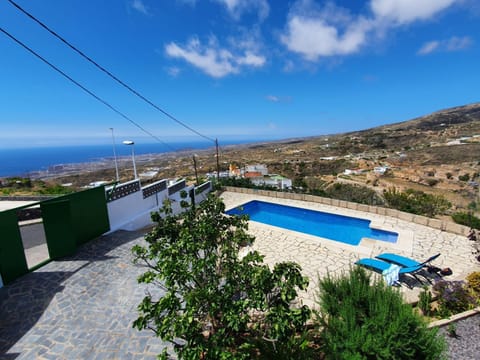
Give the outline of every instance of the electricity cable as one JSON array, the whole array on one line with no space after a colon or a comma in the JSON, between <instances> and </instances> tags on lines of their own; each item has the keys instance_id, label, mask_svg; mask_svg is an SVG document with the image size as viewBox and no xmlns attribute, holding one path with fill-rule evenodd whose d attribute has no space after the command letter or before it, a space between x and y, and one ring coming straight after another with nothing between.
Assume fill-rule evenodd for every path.
<instances>
[{"instance_id":1,"label":"electricity cable","mask_svg":"<svg viewBox=\"0 0 480 360\"><path fill-rule=\"evenodd\" d=\"M174 151L178 150L169 145L150 132L137 123L119 110L97 95L78 82L63 71L51 63L39 54L9 33L0 26L0 32L4 33L8 37L29 52L48 65L78 87L91 96L131 123L138 128L159 142L163 144L168 147Z\"/></svg>"},{"instance_id":2,"label":"electricity cable","mask_svg":"<svg viewBox=\"0 0 480 360\"><path fill-rule=\"evenodd\" d=\"M164 110L133 88L120 79L95 61L54 31L23 8L12 0L7 0L15 7L42 27L73 50L92 64L117 82L132 93L169 118L190 131L203 138L210 141L215 142L215 139L209 137L203 134L181 121L176 118Z\"/></svg>"}]
</instances>

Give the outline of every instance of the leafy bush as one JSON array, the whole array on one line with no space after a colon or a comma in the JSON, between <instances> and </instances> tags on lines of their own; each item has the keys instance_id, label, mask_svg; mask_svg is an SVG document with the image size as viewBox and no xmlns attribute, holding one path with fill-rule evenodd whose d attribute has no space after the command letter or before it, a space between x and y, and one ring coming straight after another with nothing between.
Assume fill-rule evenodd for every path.
<instances>
[{"instance_id":1,"label":"leafy bush","mask_svg":"<svg viewBox=\"0 0 480 360\"><path fill-rule=\"evenodd\" d=\"M404 303L402 296L399 291L386 285L382 280L371 282L371 278L364 269L357 267L341 277L334 279L329 276L319 280L319 297L320 315L317 319L321 329L320 336L325 359L437 359L441 358L445 348L444 340L437 336L437 329L428 329L425 321L418 314L414 313L410 305Z\"/></svg>"},{"instance_id":2,"label":"leafy bush","mask_svg":"<svg viewBox=\"0 0 480 360\"><path fill-rule=\"evenodd\" d=\"M300 358L313 349L309 348L305 325L311 314L308 306L295 307L291 304L297 298L297 291L306 289L309 280L301 275L300 265L290 262L278 263L271 269L263 263L263 256L253 251L239 259L239 249L242 243L250 243L255 239L246 232L248 224L246 217L224 215L225 205L218 198L212 196L195 208L191 208L179 215L174 215L168 202L160 212L151 216L157 225L145 238L147 247L136 245L133 249L136 259L146 265L149 270L139 277L139 282L156 285L162 290L162 296L149 293L138 307L140 314L133 326L139 329L152 329L162 340L172 342L179 359L231 359L278 358L286 351ZM166 351L160 357L166 359L168 355Z\"/></svg>"},{"instance_id":3,"label":"leafy bush","mask_svg":"<svg viewBox=\"0 0 480 360\"><path fill-rule=\"evenodd\" d=\"M419 298L418 306L422 312L425 316L429 316L431 312L431 308L432 296L431 292L428 289L428 287L424 287L423 291L420 293Z\"/></svg>"},{"instance_id":4,"label":"leafy bush","mask_svg":"<svg viewBox=\"0 0 480 360\"><path fill-rule=\"evenodd\" d=\"M38 191L39 194L46 195L60 195L72 193L74 192L74 190L70 188L60 185L56 184L54 185L48 185Z\"/></svg>"},{"instance_id":5,"label":"leafy bush","mask_svg":"<svg viewBox=\"0 0 480 360\"><path fill-rule=\"evenodd\" d=\"M468 288L471 289L474 294L477 298L477 300L480 300L480 272L473 272L466 277Z\"/></svg>"},{"instance_id":6,"label":"leafy bush","mask_svg":"<svg viewBox=\"0 0 480 360\"><path fill-rule=\"evenodd\" d=\"M480 229L480 218L479 218L468 212L458 212L451 215L453 221L459 224L467 226L471 228L478 229Z\"/></svg>"},{"instance_id":7,"label":"leafy bush","mask_svg":"<svg viewBox=\"0 0 480 360\"><path fill-rule=\"evenodd\" d=\"M439 182L439 180L434 178L428 178L430 179L426 179L427 184L432 187L438 184Z\"/></svg>"},{"instance_id":8,"label":"leafy bush","mask_svg":"<svg viewBox=\"0 0 480 360\"><path fill-rule=\"evenodd\" d=\"M216 188L218 189L224 186L240 187L245 188L261 189L266 190L279 190L276 187L267 185L257 185L253 184L251 180L247 178L239 178L229 177L227 178L220 178L218 183L216 184Z\"/></svg>"},{"instance_id":9,"label":"leafy bush","mask_svg":"<svg viewBox=\"0 0 480 360\"><path fill-rule=\"evenodd\" d=\"M402 211L424 216L434 217L435 215L444 213L452 204L442 196L429 194L417 190L409 189L403 192L398 191L394 188L392 188L384 191L384 197L386 202L389 207Z\"/></svg>"},{"instance_id":10,"label":"leafy bush","mask_svg":"<svg viewBox=\"0 0 480 360\"><path fill-rule=\"evenodd\" d=\"M383 199L373 190L367 187L356 185L339 183L335 183L334 185L325 189L326 196L330 198L371 205L379 205L383 204Z\"/></svg>"},{"instance_id":11,"label":"leafy bush","mask_svg":"<svg viewBox=\"0 0 480 360\"><path fill-rule=\"evenodd\" d=\"M452 281L440 280L433 287L434 292L438 293L438 302L439 306L438 311L438 315L443 318L468 310L474 307L475 303L475 299L471 294L463 281Z\"/></svg>"},{"instance_id":12,"label":"leafy bush","mask_svg":"<svg viewBox=\"0 0 480 360\"><path fill-rule=\"evenodd\" d=\"M470 180L470 174L466 173L467 174L461 175L457 178L461 181L462 181L466 182Z\"/></svg>"}]
</instances>

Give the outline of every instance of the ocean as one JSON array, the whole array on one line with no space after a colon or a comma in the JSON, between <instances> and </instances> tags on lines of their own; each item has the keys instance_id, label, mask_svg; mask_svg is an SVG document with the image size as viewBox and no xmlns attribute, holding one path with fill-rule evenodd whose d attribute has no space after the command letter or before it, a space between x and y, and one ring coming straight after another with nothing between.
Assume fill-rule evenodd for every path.
<instances>
[{"instance_id":1,"label":"ocean","mask_svg":"<svg viewBox=\"0 0 480 360\"><path fill-rule=\"evenodd\" d=\"M45 171L56 165L79 163L86 163L100 161L106 159L113 159L113 145L103 144L101 145L75 146L49 147L23 148L7 149L0 149L0 177L16 176L27 175L32 172L41 171ZM134 150L136 155L172 152L171 148L159 143L154 144L140 143L136 143ZM214 143L205 141L198 141L196 142L183 142L171 143L171 146L179 151L184 150L214 148ZM131 156L131 148L120 143L116 145L116 153L118 158L122 157ZM230 141L226 143L220 143L220 146L254 142L245 140L246 141Z\"/></svg>"}]
</instances>

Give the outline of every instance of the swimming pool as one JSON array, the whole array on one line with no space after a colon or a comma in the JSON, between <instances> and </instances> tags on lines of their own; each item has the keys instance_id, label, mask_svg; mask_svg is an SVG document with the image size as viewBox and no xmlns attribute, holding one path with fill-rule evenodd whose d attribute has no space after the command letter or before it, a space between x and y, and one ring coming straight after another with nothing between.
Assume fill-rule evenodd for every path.
<instances>
[{"instance_id":1,"label":"swimming pool","mask_svg":"<svg viewBox=\"0 0 480 360\"><path fill-rule=\"evenodd\" d=\"M361 219L329 213L254 200L225 212L230 215L248 215L251 220L283 228L353 245L358 245L362 238L368 238L393 243L397 241L398 237L397 233L370 228L370 220Z\"/></svg>"}]
</instances>

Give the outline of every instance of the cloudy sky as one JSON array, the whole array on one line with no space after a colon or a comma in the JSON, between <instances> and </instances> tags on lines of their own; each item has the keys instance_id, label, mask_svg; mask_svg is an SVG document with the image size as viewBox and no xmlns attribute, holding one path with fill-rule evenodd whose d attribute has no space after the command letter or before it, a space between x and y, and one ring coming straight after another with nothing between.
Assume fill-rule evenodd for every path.
<instances>
[{"instance_id":1,"label":"cloudy sky","mask_svg":"<svg viewBox=\"0 0 480 360\"><path fill-rule=\"evenodd\" d=\"M12 0L166 112L201 134L214 138L274 139L327 134L362 129L406 120L445 108L479 101L480 67L480 3L476 0L350 0L338 1L302 0L295 1L269 0L44 0L40 1ZM0 146L13 147L44 144L101 143L110 141L110 128L114 128L117 136L139 140L148 135L138 127L167 143L180 137L197 135L139 99L83 59L13 6L9 0L0 1L0 28L31 49L134 122L127 120L69 81L0 31Z\"/></svg>"}]
</instances>

